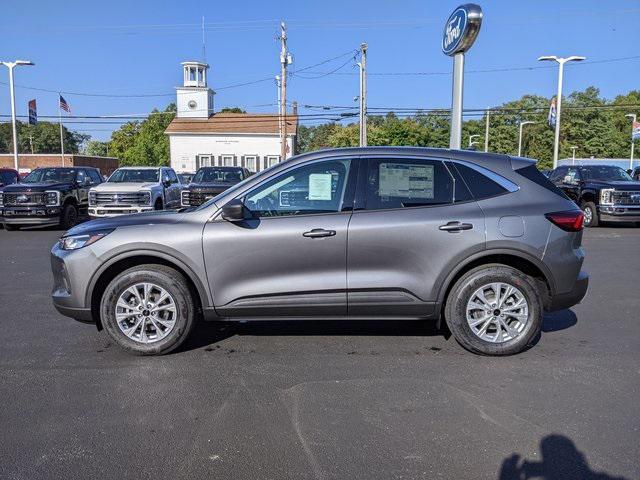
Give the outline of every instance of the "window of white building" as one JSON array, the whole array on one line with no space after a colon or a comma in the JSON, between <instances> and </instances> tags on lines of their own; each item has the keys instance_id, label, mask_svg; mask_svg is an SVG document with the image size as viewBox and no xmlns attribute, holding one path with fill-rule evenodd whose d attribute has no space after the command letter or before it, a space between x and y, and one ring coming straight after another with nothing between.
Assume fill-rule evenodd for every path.
<instances>
[{"instance_id":1,"label":"window of white building","mask_svg":"<svg viewBox=\"0 0 640 480\"><path fill-rule=\"evenodd\" d=\"M234 166L235 162L235 156L233 155L221 155L220 158L222 167L223 166Z\"/></svg>"},{"instance_id":2,"label":"window of white building","mask_svg":"<svg viewBox=\"0 0 640 480\"><path fill-rule=\"evenodd\" d=\"M258 156L256 155L245 155L244 157L243 166L252 172L256 172L257 170L257 166Z\"/></svg>"},{"instance_id":3,"label":"window of white building","mask_svg":"<svg viewBox=\"0 0 640 480\"><path fill-rule=\"evenodd\" d=\"M207 166L212 166L212 156L210 155L197 155L196 158L196 169Z\"/></svg>"},{"instance_id":4,"label":"window of white building","mask_svg":"<svg viewBox=\"0 0 640 480\"><path fill-rule=\"evenodd\" d=\"M280 162L280 157L279 155L277 156L267 156L267 166L270 167Z\"/></svg>"}]
</instances>

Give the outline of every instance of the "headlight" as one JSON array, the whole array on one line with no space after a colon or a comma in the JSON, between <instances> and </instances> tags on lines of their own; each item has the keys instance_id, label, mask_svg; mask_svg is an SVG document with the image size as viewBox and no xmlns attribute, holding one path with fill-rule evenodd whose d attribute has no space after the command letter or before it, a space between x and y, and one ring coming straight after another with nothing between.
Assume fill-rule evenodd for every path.
<instances>
[{"instance_id":1,"label":"headlight","mask_svg":"<svg viewBox=\"0 0 640 480\"><path fill-rule=\"evenodd\" d=\"M59 203L60 193L57 191L45 191L45 204L48 206L58 206L60 202Z\"/></svg>"},{"instance_id":2,"label":"headlight","mask_svg":"<svg viewBox=\"0 0 640 480\"><path fill-rule=\"evenodd\" d=\"M613 195L615 191L615 189L602 189L600 193L600 204L603 205L612 205L614 204Z\"/></svg>"},{"instance_id":3,"label":"headlight","mask_svg":"<svg viewBox=\"0 0 640 480\"><path fill-rule=\"evenodd\" d=\"M96 197L96 192L92 191L90 191L89 194L89 204L91 205L95 205Z\"/></svg>"},{"instance_id":4,"label":"headlight","mask_svg":"<svg viewBox=\"0 0 640 480\"><path fill-rule=\"evenodd\" d=\"M113 230L103 230L101 231L97 231L85 234L71 235L63 237L59 240L59 245L62 250L74 250L82 248L92 244L109 234Z\"/></svg>"},{"instance_id":5,"label":"headlight","mask_svg":"<svg viewBox=\"0 0 640 480\"><path fill-rule=\"evenodd\" d=\"M139 191L139 196L141 204L150 205L151 203L151 192L149 191L141 191L140 193Z\"/></svg>"},{"instance_id":6,"label":"headlight","mask_svg":"<svg viewBox=\"0 0 640 480\"><path fill-rule=\"evenodd\" d=\"M188 190L183 190L181 193L181 202L182 206L190 206L190 191Z\"/></svg>"}]
</instances>

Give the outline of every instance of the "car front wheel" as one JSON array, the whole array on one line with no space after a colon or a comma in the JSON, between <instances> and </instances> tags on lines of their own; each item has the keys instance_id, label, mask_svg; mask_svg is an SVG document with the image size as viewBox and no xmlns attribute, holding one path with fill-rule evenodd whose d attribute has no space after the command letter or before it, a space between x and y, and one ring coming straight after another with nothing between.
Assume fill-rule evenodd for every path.
<instances>
[{"instance_id":1,"label":"car front wheel","mask_svg":"<svg viewBox=\"0 0 640 480\"><path fill-rule=\"evenodd\" d=\"M448 296L445 308L445 317L448 325L455 338L463 347L471 352L488 355L511 355L526 349L540 333L542 324L543 310L540 294L532 278L518 270L504 265L495 264L478 267L464 274L456 283Z\"/></svg>"},{"instance_id":2,"label":"car front wheel","mask_svg":"<svg viewBox=\"0 0 640 480\"><path fill-rule=\"evenodd\" d=\"M130 353L138 355L156 355L168 353L181 345L189 335L195 323L195 311L193 297L186 280L179 272L166 266L150 264L131 268L117 275L106 288L101 301L100 310L103 326L119 346Z\"/></svg>"},{"instance_id":3,"label":"car front wheel","mask_svg":"<svg viewBox=\"0 0 640 480\"><path fill-rule=\"evenodd\" d=\"M582 208L584 215L584 227L596 227L600 224L599 219L597 208L593 202L582 202Z\"/></svg>"}]
</instances>

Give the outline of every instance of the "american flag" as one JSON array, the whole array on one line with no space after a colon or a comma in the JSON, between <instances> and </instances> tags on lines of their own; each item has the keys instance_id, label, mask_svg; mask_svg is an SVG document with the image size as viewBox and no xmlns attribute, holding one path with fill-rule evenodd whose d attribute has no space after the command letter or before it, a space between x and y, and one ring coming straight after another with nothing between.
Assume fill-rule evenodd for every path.
<instances>
[{"instance_id":1,"label":"american flag","mask_svg":"<svg viewBox=\"0 0 640 480\"><path fill-rule=\"evenodd\" d=\"M59 96L59 107L69 113L71 112L71 108L70 107L64 98L60 95Z\"/></svg>"}]
</instances>

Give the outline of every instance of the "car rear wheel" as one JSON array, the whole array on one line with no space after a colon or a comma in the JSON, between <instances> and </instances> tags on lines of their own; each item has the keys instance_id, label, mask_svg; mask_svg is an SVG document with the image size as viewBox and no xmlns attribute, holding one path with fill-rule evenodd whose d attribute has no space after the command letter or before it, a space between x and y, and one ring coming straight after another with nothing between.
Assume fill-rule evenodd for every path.
<instances>
[{"instance_id":1,"label":"car rear wheel","mask_svg":"<svg viewBox=\"0 0 640 480\"><path fill-rule=\"evenodd\" d=\"M533 279L517 269L503 265L494 264L479 267L464 274L456 283L450 292L445 307L445 318L450 329L458 343L471 352L488 355L509 355L517 353L527 348L541 332L543 312L540 294Z\"/></svg>"},{"instance_id":2,"label":"car rear wheel","mask_svg":"<svg viewBox=\"0 0 640 480\"><path fill-rule=\"evenodd\" d=\"M120 347L130 353L138 355L156 355L168 353L181 345L189 335L195 323L195 311L193 297L185 278L177 271L166 266L149 264L134 267L123 272L114 278L106 289L102 298L100 308L102 323L108 333Z\"/></svg>"},{"instance_id":3,"label":"car rear wheel","mask_svg":"<svg viewBox=\"0 0 640 480\"><path fill-rule=\"evenodd\" d=\"M596 227L600 224L599 217L597 212L597 208L593 202L583 202L581 206L584 213L584 227Z\"/></svg>"}]
</instances>

